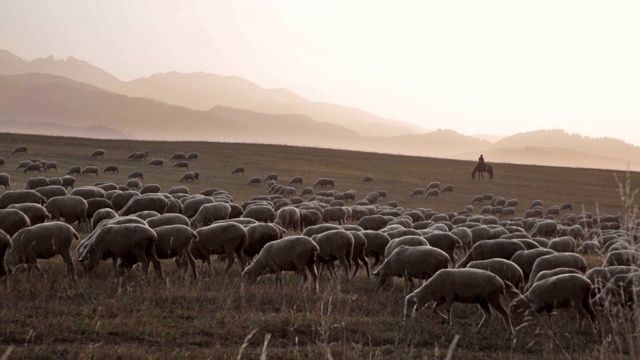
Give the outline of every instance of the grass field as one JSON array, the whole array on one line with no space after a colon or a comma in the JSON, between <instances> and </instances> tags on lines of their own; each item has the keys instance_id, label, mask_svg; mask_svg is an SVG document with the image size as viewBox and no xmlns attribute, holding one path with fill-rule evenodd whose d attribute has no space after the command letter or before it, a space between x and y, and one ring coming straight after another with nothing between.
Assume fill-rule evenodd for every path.
<instances>
[{"instance_id":1,"label":"grass field","mask_svg":"<svg viewBox=\"0 0 640 360\"><path fill-rule=\"evenodd\" d=\"M577 358L637 358L640 344L634 331L640 328L629 321L629 314L612 317L600 315L598 332L576 328L576 314L567 310L542 320L524 325L522 316L514 316L513 323L518 329L514 338L508 339L502 322L495 315L484 334L473 333L482 313L474 306L454 305L454 325L451 329L425 310L412 321L402 322L404 294L399 278L391 290L377 292L376 282L360 272L355 279L321 277L319 294L299 289L297 275L285 275L285 290L276 289L270 277L250 287L242 283L237 264L225 278L222 274L223 263L215 262L213 275L201 270L202 279L182 281L172 261L162 261L167 281L141 279L135 272L128 275L123 293L116 293L109 264L102 264L91 278L77 268L79 279L74 283L65 278L62 260L41 261L47 280L34 276L29 283L23 271L12 276L10 290L0 289L0 351L10 359L29 358L161 358L370 359L445 358L449 347L454 341L453 358L475 359L498 358L530 359ZM76 186L109 180L122 185L131 171L144 171L145 183L158 183L164 191L179 183L185 170L173 169L169 160L173 152L200 152L200 158L188 170L200 172L200 183L188 184L191 194L212 186L228 191L237 204L267 192L264 187L246 186L249 177L278 173L282 184L299 175L306 179L302 187L310 186L320 177L335 178L337 191L356 190L360 199L373 190L385 190L389 196L381 204L395 199L403 208L431 208L439 212L454 212L465 208L476 194L488 193L519 201L518 216L535 200L542 200L545 206L573 203L573 213L620 214L625 211L612 170L531 166L493 163L495 179L480 181L471 179L472 162L383 154L255 144L123 141L1 134L0 154L7 164L0 171L11 174L13 189L20 189L28 177L38 176L14 169L22 159L57 160L59 169L43 176L62 176L73 165L119 166L119 175L77 176ZM408 198L412 190L433 181L454 186L454 191L435 198ZM149 151L149 159L143 162L127 160L127 153L144 149ZM640 173L615 174L636 188L640 182ZM147 162L158 157L166 161L164 168L146 167ZM90 159L91 152L100 147L107 151L104 159ZM29 146L28 155L10 155L19 144ZM240 164L246 168L245 175L231 175L231 171ZM364 175L372 175L373 183L360 184ZM588 263L597 265L601 260L593 257Z\"/></svg>"}]
</instances>

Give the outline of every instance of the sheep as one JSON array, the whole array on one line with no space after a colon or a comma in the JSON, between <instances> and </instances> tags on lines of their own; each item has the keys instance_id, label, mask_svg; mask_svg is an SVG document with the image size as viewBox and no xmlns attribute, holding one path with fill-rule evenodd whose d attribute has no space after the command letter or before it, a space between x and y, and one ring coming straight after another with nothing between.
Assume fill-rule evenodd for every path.
<instances>
[{"instance_id":1,"label":"sheep","mask_svg":"<svg viewBox=\"0 0 640 360\"><path fill-rule=\"evenodd\" d=\"M600 293L604 287L608 284L611 279L617 275L624 274L630 274L640 272L640 268L636 267L626 266L611 266L607 267L596 267L591 269L586 273L585 277L589 279L594 286L592 296L594 296Z\"/></svg>"},{"instance_id":2,"label":"sheep","mask_svg":"<svg viewBox=\"0 0 640 360\"><path fill-rule=\"evenodd\" d=\"M182 152L176 152L178 153L174 153L170 159L170 161L173 161L186 160L186 155Z\"/></svg>"},{"instance_id":3,"label":"sheep","mask_svg":"<svg viewBox=\"0 0 640 360\"><path fill-rule=\"evenodd\" d=\"M445 317L436 310L444 304L448 313L447 320L450 328L452 325L452 306L454 302L478 304L483 311L484 315L475 332L481 332L488 323L492 315L490 305L501 316L509 336L513 336L515 333L511 324L511 317L500 301L501 296L505 294L505 285L499 277L487 271L475 269L441 269L419 288L405 298L404 315L405 319L413 317L416 311L425 307L429 303L435 300L436 304L431 310Z\"/></svg>"},{"instance_id":4,"label":"sheep","mask_svg":"<svg viewBox=\"0 0 640 360\"><path fill-rule=\"evenodd\" d=\"M390 241L391 241L387 235L376 231L370 230L366 230L361 232L361 233L365 238L367 242L367 245L365 249L365 257L374 257L374 263L369 267L374 268L378 265L385 260L384 253L385 255L385 250Z\"/></svg>"},{"instance_id":5,"label":"sheep","mask_svg":"<svg viewBox=\"0 0 640 360\"><path fill-rule=\"evenodd\" d=\"M141 189L142 185L141 181L138 179L134 178L134 179L128 179L124 185L128 190L136 190L136 191Z\"/></svg>"},{"instance_id":6,"label":"sheep","mask_svg":"<svg viewBox=\"0 0 640 360\"><path fill-rule=\"evenodd\" d=\"M586 272L587 266L585 261L581 256L574 253L556 253L540 257L535 260L534 264L529 277L529 280L524 290L527 291L530 289L539 273L546 270L551 270L562 267L571 268L578 270L584 274Z\"/></svg>"},{"instance_id":7,"label":"sheep","mask_svg":"<svg viewBox=\"0 0 640 360\"><path fill-rule=\"evenodd\" d=\"M202 204L195 215L193 217L190 222L191 229L197 229L201 227L210 225L216 221L229 219L229 215L231 211L231 207L227 203L213 202L215 203Z\"/></svg>"},{"instance_id":8,"label":"sheep","mask_svg":"<svg viewBox=\"0 0 640 360\"><path fill-rule=\"evenodd\" d=\"M114 209L112 204L109 200L102 198L94 198L92 199L86 200L88 206L87 209L87 217L90 221L91 220L96 212L101 209L107 208L112 210Z\"/></svg>"},{"instance_id":9,"label":"sheep","mask_svg":"<svg viewBox=\"0 0 640 360\"><path fill-rule=\"evenodd\" d=\"M108 165L103 169L103 173L110 173L115 174L119 173L118 168L116 165Z\"/></svg>"},{"instance_id":10,"label":"sheep","mask_svg":"<svg viewBox=\"0 0 640 360\"><path fill-rule=\"evenodd\" d=\"M441 191L441 193L449 192L453 192L454 191L454 187L451 185L446 185L446 187L445 185Z\"/></svg>"},{"instance_id":11,"label":"sheep","mask_svg":"<svg viewBox=\"0 0 640 360\"><path fill-rule=\"evenodd\" d=\"M32 226L19 231L11 238L12 248L7 254L7 263L10 267L14 267L20 264L28 264L28 277L30 277L31 269L35 268L44 279L46 277L37 263L37 259L48 259L56 255L60 255L65 263L67 268L67 274L71 279L75 280L76 276L73 263L70 252L70 246L74 240L79 240L79 235L72 227L67 224L59 222L50 222Z\"/></svg>"},{"instance_id":12,"label":"sheep","mask_svg":"<svg viewBox=\"0 0 640 360\"><path fill-rule=\"evenodd\" d=\"M324 264L323 265L320 271L320 275L325 263L331 262L337 260L343 265L347 280L350 280L351 276L351 266L354 244L353 236L345 230L340 229L327 231L320 234L314 235L310 238L319 246L318 261ZM331 276L335 276L335 272L332 272Z\"/></svg>"},{"instance_id":13,"label":"sheep","mask_svg":"<svg viewBox=\"0 0 640 360\"><path fill-rule=\"evenodd\" d=\"M426 192L425 197L427 200L430 197L438 197L439 193L440 195L440 190L438 189L431 189Z\"/></svg>"},{"instance_id":14,"label":"sheep","mask_svg":"<svg viewBox=\"0 0 640 360\"><path fill-rule=\"evenodd\" d=\"M64 222L71 225L77 221L77 229L89 229L90 225L89 220L87 215L88 211L88 204L86 200L78 196L72 195L60 197L55 197L51 199L45 204L45 208L50 215L52 220L57 220L64 217Z\"/></svg>"},{"instance_id":15,"label":"sheep","mask_svg":"<svg viewBox=\"0 0 640 360\"><path fill-rule=\"evenodd\" d=\"M38 188L47 186L49 185L48 180L47 178L43 177L36 177L34 178L29 178L25 183L25 190L34 190Z\"/></svg>"},{"instance_id":16,"label":"sheep","mask_svg":"<svg viewBox=\"0 0 640 360\"><path fill-rule=\"evenodd\" d=\"M134 214L143 211L154 211L162 215L165 213L168 205L168 201L162 196L158 194L147 194L134 197L118 212L118 216L125 216Z\"/></svg>"},{"instance_id":17,"label":"sheep","mask_svg":"<svg viewBox=\"0 0 640 360\"><path fill-rule=\"evenodd\" d=\"M301 212L297 208L291 207L285 207L278 210L275 216L274 223L282 227L286 230L299 231L301 228Z\"/></svg>"},{"instance_id":18,"label":"sheep","mask_svg":"<svg viewBox=\"0 0 640 360\"><path fill-rule=\"evenodd\" d=\"M91 220L91 230L95 230L98 225L99 224L104 220L113 219L118 217L117 213L113 210L109 208L102 208L104 209L97 210Z\"/></svg>"},{"instance_id":19,"label":"sheep","mask_svg":"<svg viewBox=\"0 0 640 360\"><path fill-rule=\"evenodd\" d=\"M14 149L11 154L13 155L18 154L27 154L28 152L28 147L24 145L20 146L19 146Z\"/></svg>"},{"instance_id":20,"label":"sheep","mask_svg":"<svg viewBox=\"0 0 640 360\"><path fill-rule=\"evenodd\" d=\"M425 240L427 241L430 246L437 248L443 251L447 254L451 261L454 267L457 261L457 258L454 253L456 248L462 247L462 243L456 236L449 233L443 232L434 233L424 236Z\"/></svg>"},{"instance_id":21,"label":"sheep","mask_svg":"<svg viewBox=\"0 0 640 360\"><path fill-rule=\"evenodd\" d=\"M0 157L0 167L5 167L5 159L2 157Z\"/></svg>"},{"instance_id":22,"label":"sheep","mask_svg":"<svg viewBox=\"0 0 640 360\"><path fill-rule=\"evenodd\" d=\"M333 222L337 222L339 224L346 224L346 219L347 213L344 207L332 207L330 208L324 209L322 216L322 220L327 223Z\"/></svg>"},{"instance_id":23,"label":"sheep","mask_svg":"<svg viewBox=\"0 0 640 360\"><path fill-rule=\"evenodd\" d=\"M564 237L556 238L551 240L547 248L553 250L557 252L571 252L576 253L576 241L572 237L566 236Z\"/></svg>"},{"instance_id":24,"label":"sheep","mask_svg":"<svg viewBox=\"0 0 640 360\"><path fill-rule=\"evenodd\" d=\"M552 220L545 220L540 222L536 223L532 230L530 235L533 237L537 237L550 238L555 236L558 228L557 222Z\"/></svg>"},{"instance_id":25,"label":"sheep","mask_svg":"<svg viewBox=\"0 0 640 360\"><path fill-rule=\"evenodd\" d=\"M248 186L254 186L252 185L260 186L262 183L261 179L257 177L252 177L247 183Z\"/></svg>"},{"instance_id":26,"label":"sheep","mask_svg":"<svg viewBox=\"0 0 640 360\"><path fill-rule=\"evenodd\" d=\"M637 267L640 266L640 252L633 250L618 250L616 251L612 251L608 253L604 261L603 267L614 266L633 266Z\"/></svg>"},{"instance_id":27,"label":"sheep","mask_svg":"<svg viewBox=\"0 0 640 360\"><path fill-rule=\"evenodd\" d=\"M568 210L572 211L572 207L573 207L571 203L564 203L560 206L560 210Z\"/></svg>"},{"instance_id":28,"label":"sheep","mask_svg":"<svg viewBox=\"0 0 640 360\"><path fill-rule=\"evenodd\" d=\"M388 259L391 254L401 245L412 246L429 246L428 242L421 236L412 235L403 236L395 239L390 240L388 244L385 249L385 259Z\"/></svg>"},{"instance_id":29,"label":"sheep","mask_svg":"<svg viewBox=\"0 0 640 360\"><path fill-rule=\"evenodd\" d=\"M187 154L185 158L188 161L195 161L199 159L199 153L197 152L192 152L188 154Z\"/></svg>"},{"instance_id":30,"label":"sheep","mask_svg":"<svg viewBox=\"0 0 640 360\"><path fill-rule=\"evenodd\" d=\"M57 171L57 162L55 161L47 161L43 167L43 169L46 173L48 170L52 170L52 169Z\"/></svg>"},{"instance_id":31,"label":"sheep","mask_svg":"<svg viewBox=\"0 0 640 360\"><path fill-rule=\"evenodd\" d=\"M189 188L186 186L173 186L166 192L171 195L176 194L189 194Z\"/></svg>"},{"instance_id":32,"label":"sheep","mask_svg":"<svg viewBox=\"0 0 640 360\"><path fill-rule=\"evenodd\" d=\"M195 182L199 181L199 172L195 171L197 172L188 172L184 173L184 174L180 180L180 182L189 182L187 181Z\"/></svg>"},{"instance_id":33,"label":"sheep","mask_svg":"<svg viewBox=\"0 0 640 360\"><path fill-rule=\"evenodd\" d=\"M578 326L581 328L585 313L589 316L592 326L595 330L596 317L590 302L590 295L593 285L588 279L581 275L575 274L563 274L540 281L535 283L523 296L513 300L509 307L509 314L513 313L517 311L529 310L538 313L545 311L549 314L555 309L572 307L579 313Z\"/></svg>"},{"instance_id":34,"label":"sheep","mask_svg":"<svg viewBox=\"0 0 640 360\"><path fill-rule=\"evenodd\" d=\"M80 166L72 166L68 171L66 174L67 175L79 175L81 174L81 170Z\"/></svg>"},{"instance_id":35,"label":"sheep","mask_svg":"<svg viewBox=\"0 0 640 360\"><path fill-rule=\"evenodd\" d=\"M177 225L182 225L187 227L191 226L188 218L181 214L171 213L166 213L161 215L160 215L146 219L145 221L150 228L154 229L162 226Z\"/></svg>"},{"instance_id":36,"label":"sheep","mask_svg":"<svg viewBox=\"0 0 640 360\"><path fill-rule=\"evenodd\" d=\"M373 177L371 176L364 176L362 180L361 179L361 183L368 183L373 182Z\"/></svg>"},{"instance_id":37,"label":"sheep","mask_svg":"<svg viewBox=\"0 0 640 360\"><path fill-rule=\"evenodd\" d=\"M99 171L98 167L94 166L87 166L82 170L81 174L83 175L87 175L94 174L97 176L99 176Z\"/></svg>"},{"instance_id":38,"label":"sheep","mask_svg":"<svg viewBox=\"0 0 640 360\"><path fill-rule=\"evenodd\" d=\"M326 178L319 178L314 184L313 186L314 188L319 187L325 187L329 186L333 188L335 187L335 183L334 179Z\"/></svg>"},{"instance_id":39,"label":"sheep","mask_svg":"<svg viewBox=\"0 0 640 360\"><path fill-rule=\"evenodd\" d=\"M544 248L537 248L539 249L524 250L518 251L511 257L510 261L514 263L522 270L524 277L525 282L529 282L530 275L534 265L535 261L539 258L543 256L554 254L557 252Z\"/></svg>"},{"instance_id":40,"label":"sheep","mask_svg":"<svg viewBox=\"0 0 640 360\"><path fill-rule=\"evenodd\" d=\"M32 164L32 161L28 160L23 160L25 161L21 161L16 167L16 170L24 169L30 164Z\"/></svg>"},{"instance_id":41,"label":"sheep","mask_svg":"<svg viewBox=\"0 0 640 360\"><path fill-rule=\"evenodd\" d=\"M621 307L630 309L632 311L637 308L637 303L640 298L640 272L634 271L634 272L619 274L614 276L608 281L604 287L592 300L592 306L599 310L611 310L615 307Z\"/></svg>"},{"instance_id":42,"label":"sheep","mask_svg":"<svg viewBox=\"0 0 640 360\"><path fill-rule=\"evenodd\" d=\"M156 184L145 184L139 191L141 195L143 194L154 193L158 193L162 190L161 189L160 185Z\"/></svg>"},{"instance_id":43,"label":"sheep","mask_svg":"<svg viewBox=\"0 0 640 360\"><path fill-rule=\"evenodd\" d=\"M118 212L122 210L128 203L131 199L137 196L142 195L136 191L124 191L120 192L114 194L111 199L111 202L113 206L115 211Z\"/></svg>"},{"instance_id":44,"label":"sheep","mask_svg":"<svg viewBox=\"0 0 640 360\"><path fill-rule=\"evenodd\" d=\"M259 254L266 244L281 239L284 234L284 229L281 228L273 224L259 223L255 224L247 225L246 229L248 241L246 246L243 250L244 254L250 259Z\"/></svg>"},{"instance_id":45,"label":"sheep","mask_svg":"<svg viewBox=\"0 0 640 360\"><path fill-rule=\"evenodd\" d=\"M540 281L553 277L566 274L575 274L585 276L584 272L571 268L566 268L563 267L554 269L542 271L538 273L536 277L532 280L534 284Z\"/></svg>"},{"instance_id":46,"label":"sheep","mask_svg":"<svg viewBox=\"0 0 640 360\"><path fill-rule=\"evenodd\" d=\"M34 190L9 190L0 195L0 209L6 209L9 205L13 204L26 203L34 203L42 205L48 200Z\"/></svg>"},{"instance_id":47,"label":"sheep","mask_svg":"<svg viewBox=\"0 0 640 360\"><path fill-rule=\"evenodd\" d=\"M105 151L104 149L96 149L98 150L94 150L90 156L91 159L95 158L100 157L104 159Z\"/></svg>"},{"instance_id":48,"label":"sheep","mask_svg":"<svg viewBox=\"0 0 640 360\"><path fill-rule=\"evenodd\" d=\"M148 156L148 152L144 151L139 151L131 154L129 154L128 158L131 160L135 161L136 160L142 160L147 158Z\"/></svg>"},{"instance_id":49,"label":"sheep","mask_svg":"<svg viewBox=\"0 0 640 360\"><path fill-rule=\"evenodd\" d=\"M312 187L306 187L302 189L300 193L300 197L307 196L312 196L314 192Z\"/></svg>"},{"instance_id":50,"label":"sheep","mask_svg":"<svg viewBox=\"0 0 640 360\"><path fill-rule=\"evenodd\" d=\"M64 187L55 185L46 185L48 186L40 187L35 189L36 192L41 195L47 200L48 200L54 197L64 196L68 195L68 194Z\"/></svg>"},{"instance_id":51,"label":"sheep","mask_svg":"<svg viewBox=\"0 0 640 360\"><path fill-rule=\"evenodd\" d=\"M105 198L105 192L104 190L94 186L84 186L73 189L68 195L73 195L81 197L86 200L93 198Z\"/></svg>"},{"instance_id":52,"label":"sheep","mask_svg":"<svg viewBox=\"0 0 640 360\"><path fill-rule=\"evenodd\" d=\"M362 233L362 229L356 230L348 230L345 228L352 236L354 241L354 244L352 256L352 260L354 267L352 278L356 276L360 266L361 262L365 268L367 275L367 277L371 278L371 273L369 263L366 257L367 240ZM329 264L332 265L332 263Z\"/></svg>"},{"instance_id":53,"label":"sheep","mask_svg":"<svg viewBox=\"0 0 640 360\"><path fill-rule=\"evenodd\" d=\"M517 252L521 250L525 250L525 248L521 243L511 240L495 239L497 240L489 240L481 241L473 245L473 246L464 259L459 262L456 268L465 268L471 261L478 260L485 260L495 258L500 258L508 260Z\"/></svg>"},{"instance_id":54,"label":"sheep","mask_svg":"<svg viewBox=\"0 0 640 360\"><path fill-rule=\"evenodd\" d=\"M513 285L515 289L521 290L524 285L524 276L522 270L515 264L511 261L499 258L490 259L470 262L466 267L467 268L478 269L488 271L498 276L500 279ZM514 296L513 292L510 290L509 294Z\"/></svg>"},{"instance_id":55,"label":"sheep","mask_svg":"<svg viewBox=\"0 0 640 360\"><path fill-rule=\"evenodd\" d=\"M303 184L303 177L301 176L294 176L288 183L288 185L298 184L301 185Z\"/></svg>"},{"instance_id":56,"label":"sheep","mask_svg":"<svg viewBox=\"0 0 640 360\"><path fill-rule=\"evenodd\" d=\"M146 165L149 166L155 166L164 167L164 165L165 161L162 159L153 159Z\"/></svg>"},{"instance_id":57,"label":"sheep","mask_svg":"<svg viewBox=\"0 0 640 360\"><path fill-rule=\"evenodd\" d=\"M224 272L228 272L234 263L236 255L238 258L241 270L245 270L245 259L243 249L247 246L248 240L247 232L243 226L239 224L231 222L225 222L221 223L216 223L209 226L197 229L198 241L193 242L191 246L191 251L195 259L203 261L203 267L206 263L210 271L213 271L210 259L210 255L225 255L227 259L227 263Z\"/></svg>"},{"instance_id":58,"label":"sheep","mask_svg":"<svg viewBox=\"0 0 640 360\"><path fill-rule=\"evenodd\" d=\"M6 254L12 247L11 237L6 233L0 229L0 279L5 278L5 287L8 288L8 277L9 271L6 262Z\"/></svg>"},{"instance_id":59,"label":"sheep","mask_svg":"<svg viewBox=\"0 0 640 360\"><path fill-rule=\"evenodd\" d=\"M246 218L253 219L259 222L272 223L275 219L275 211L271 207L267 206L253 206L246 209L241 217Z\"/></svg>"},{"instance_id":60,"label":"sheep","mask_svg":"<svg viewBox=\"0 0 640 360\"><path fill-rule=\"evenodd\" d=\"M175 258L176 265L182 270L184 276L186 277L188 270L186 263L190 266L195 280L198 276L195 260L190 250L191 243L198 240L198 235L187 226L177 224L175 225L168 225L157 227L153 229L157 236L157 241L154 243L156 256L161 259Z\"/></svg>"},{"instance_id":61,"label":"sheep","mask_svg":"<svg viewBox=\"0 0 640 360\"><path fill-rule=\"evenodd\" d=\"M381 215L368 215L363 217L358 221L357 225L366 230L372 230L377 231L382 229L386 227L389 221L385 217Z\"/></svg>"},{"instance_id":62,"label":"sheep","mask_svg":"<svg viewBox=\"0 0 640 360\"><path fill-rule=\"evenodd\" d=\"M276 285L284 286L281 275L282 271L296 271L301 277L301 288L303 288L308 281L307 268L311 275L315 292L319 292L318 285L318 274L315 265L316 261L316 257L320 250L319 246L311 239L305 236L294 236L276 240L265 245L251 265L242 272L242 276L243 280L249 283L255 283L260 276L273 273L276 277Z\"/></svg>"},{"instance_id":63,"label":"sheep","mask_svg":"<svg viewBox=\"0 0 640 360\"><path fill-rule=\"evenodd\" d=\"M42 173L43 165L39 163L30 163L25 167L23 172L25 173L30 172L35 172Z\"/></svg>"},{"instance_id":64,"label":"sheep","mask_svg":"<svg viewBox=\"0 0 640 360\"><path fill-rule=\"evenodd\" d=\"M144 180L144 176L143 172L139 171L134 171L129 174L127 178L130 179L137 179Z\"/></svg>"},{"instance_id":65,"label":"sheep","mask_svg":"<svg viewBox=\"0 0 640 360\"><path fill-rule=\"evenodd\" d=\"M2 230L8 234L11 237L19 231L32 225L29 218L21 211L17 209L0 209L0 230Z\"/></svg>"},{"instance_id":66,"label":"sheep","mask_svg":"<svg viewBox=\"0 0 640 360\"><path fill-rule=\"evenodd\" d=\"M235 168L234 169L231 174L232 175L239 173L242 173L240 174L244 175L245 168L241 166Z\"/></svg>"},{"instance_id":67,"label":"sheep","mask_svg":"<svg viewBox=\"0 0 640 360\"><path fill-rule=\"evenodd\" d=\"M155 270L159 278L164 279L161 264L156 255L154 245L157 240L157 236L154 230L145 225L130 223L126 224L112 225L107 225L99 229L91 241L87 242L83 252L78 259L88 273L91 273L100 260L111 257L118 259L118 266L115 270L116 279L118 279L124 274L121 272L123 263L130 265L136 260L142 264L142 272L145 277L148 273L149 261L153 264Z\"/></svg>"},{"instance_id":68,"label":"sheep","mask_svg":"<svg viewBox=\"0 0 640 360\"><path fill-rule=\"evenodd\" d=\"M61 178L62 182L62 186L66 189L71 188L73 190L76 179L72 176L70 175L66 175Z\"/></svg>"},{"instance_id":69,"label":"sheep","mask_svg":"<svg viewBox=\"0 0 640 360\"><path fill-rule=\"evenodd\" d=\"M390 277L401 277L405 279L405 293L413 284L413 278L427 280L440 270L447 268L451 258L443 251L429 246L411 246L401 245L395 250L373 274L378 277L378 289L382 289Z\"/></svg>"},{"instance_id":70,"label":"sheep","mask_svg":"<svg viewBox=\"0 0 640 360\"><path fill-rule=\"evenodd\" d=\"M595 241L586 241L582 243L582 244L576 251L577 254L584 255L596 255L600 253L601 249L600 244Z\"/></svg>"},{"instance_id":71,"label":"sheep","mask_svg":"<svg viewBox=\"0 0 640 360\"><path fill-rule=\"evenodd\" d=\"M43 206L38 204L28 203L24 203L22 204L13 204L8 207L8 209L13 209L18 210L25 214L29 220L31 226L43 223L50 219L50 215Z\"/></svg>"},{"instance_id":72,"label":"sheep","mask_svg":"<svg viewBox=\"0 0 640 360\"><path fill-rule=\"evenodd\" d=\"M0 173L0 185L4 186L6 191L11 189L11 183L10 185L11 179L11 178L9 174L5 173Z\"/></svg>"}]
</instances>

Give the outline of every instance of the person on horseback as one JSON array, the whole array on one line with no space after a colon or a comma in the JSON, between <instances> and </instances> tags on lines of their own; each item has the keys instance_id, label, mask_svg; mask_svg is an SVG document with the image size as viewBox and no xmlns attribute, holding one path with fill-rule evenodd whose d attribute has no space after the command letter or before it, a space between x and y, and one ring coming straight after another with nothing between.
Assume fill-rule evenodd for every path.
<instances>
[{"instance_id":1,"label":"person on horseback","mask_svg":"<svg viewBox=\"0 0 640 360\"><path fill-rule=\"evenodd\" d=\"M481 154L478 160L478 164L484 165L485 163L483 155Z\"/></svg>"}]
</instances>

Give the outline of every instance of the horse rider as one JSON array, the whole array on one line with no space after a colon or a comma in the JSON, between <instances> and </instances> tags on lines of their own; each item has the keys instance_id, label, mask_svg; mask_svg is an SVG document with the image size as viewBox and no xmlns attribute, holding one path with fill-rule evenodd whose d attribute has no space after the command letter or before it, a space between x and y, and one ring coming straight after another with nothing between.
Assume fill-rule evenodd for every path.
<instances>
[{"instance_id":1,"label":"horse rider","mask_svg":"<svg viewBox=\"0 0 640 360\"><path fill-rule=\"evenodd\" d=\"M478 160L478 164L484 165L485 163L485 161L483 155L481 154Z\"/></svg>"}]
</instances>

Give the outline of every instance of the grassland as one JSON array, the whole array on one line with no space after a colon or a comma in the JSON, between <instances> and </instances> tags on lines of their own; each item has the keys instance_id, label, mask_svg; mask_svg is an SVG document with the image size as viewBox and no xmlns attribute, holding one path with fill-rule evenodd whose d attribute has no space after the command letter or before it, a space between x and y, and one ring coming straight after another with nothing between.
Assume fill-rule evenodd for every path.
<instances>
[{"instance_id":1,"label":"grassland","mask_svg":"<svg viewBox=\"0 0 640 360\"><path fill-rule=\"evenodd\" d=\"M460 336L452 353L455 358L475 359L498 358L637 358L638 341L627 315L610 318L601 314L598 332L577 328L575 313L561 311L550 319L541 319L549 328L534 322L519 328L515 338L508 339L502 323L494 317L484 334L472 332L482 316L474 306L456 304L454 325L450 330L438 319L425 311L406 324L401 318L404 296L400 280L392 290L377 292L374 280L361 273L353 280L321 278L319 294L299 290L296 275L285 276L286 289L276 290L272 278L248 287L241 282L237 266L225 278L222 274L223 263L214 263L214 274L203 273L202 279L182 281L172 261L163 261L167 281L141 279L135 272L128 275L123 293L116 293L108 264L101 265L94 276L86 276L78 269L79 280L74 283L64 278L64 266L59 259L41 262L48 279L33 278L30 282L23 271L12 276L10 290L0 289L0 351L12 359L29 358L176 358L317 359L321 358L366 359L444 358L451 343ZM95 177L78 176L77 186L108 180L122 185L131 171L143 170L146 183L158 183L165 190L179 183L184 170L172 169L169 159L174 152L200 152L199 160L190 164L189 171L200 171L200 183L188 184L192 194L210 186L225 189L239 203L266 192L264 187L246 186L249 177L278 173L282 184L294 176L303 176L308 187L319 177L335 178L337 191L355 189L361 198L372 190L384 190L404 208L428 207L440 212L458 211L468 205L473 196L487 192L519 201L518 216L536 199L548 206L568 202L574 204L574 212L587 211L597 214L619 214L624 211L612 170L494 164L495 180L472 180L470 174L474 163L432 158L256 144L98 140L7 134L1 134L0 153L8 165L0 171L11 175L14 188L18 189L30 175L14 169L20 160L37 158L58 161L58 170L45 176L62 176L71 165L119 166L120 174ZM454 191L435 198L408 198L413 189L426 186L431 180L454 186ZM165 168L153 168L126 158L130 151L149 150L149 159L164 158ZM28 155L10 155L14 147L25 144L30 147ZM99 147L106 150L105 159L89 159L91 152ZM231 175L231 171L240 164L246 168L245 175ZM640 173L628 173L631 184L640 184ZM360 184L364 175L372 175L374 183ZM523 324L523 316L515 316L514 327ZM597 265L600 259L593 258L588 263Z\"/></svg>"}]
</instances>

